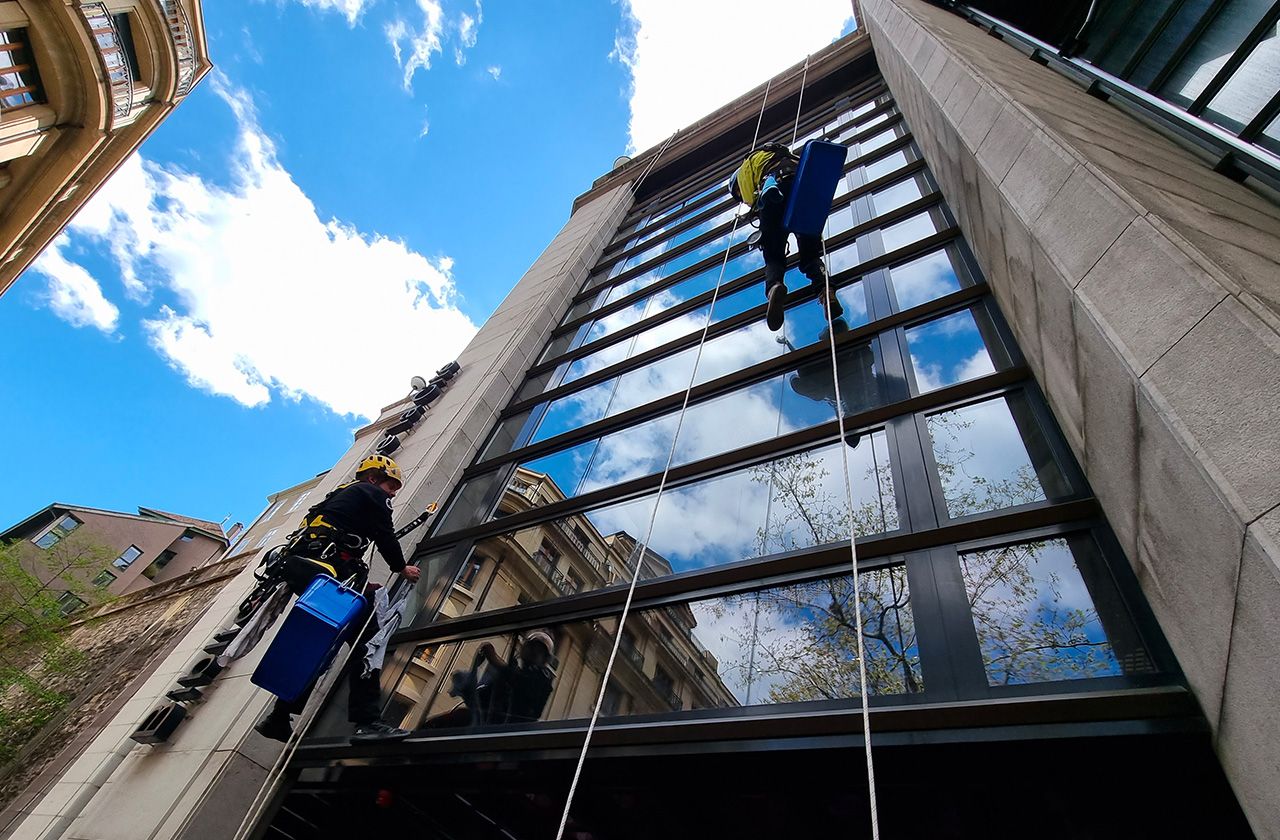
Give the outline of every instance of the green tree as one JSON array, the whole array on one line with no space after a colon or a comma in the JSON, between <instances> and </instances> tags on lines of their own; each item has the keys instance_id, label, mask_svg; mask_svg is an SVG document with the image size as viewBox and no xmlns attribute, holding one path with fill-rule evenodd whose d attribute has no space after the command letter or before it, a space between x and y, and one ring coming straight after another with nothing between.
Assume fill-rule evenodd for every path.
<instances>
[{"instance_id":1,"label":"green tree","mask_svg":"<svg viewBox=\"0 0 1280 840\"><path fill-rule=\"evenodd\" d=\"M91 578L110 563L113 553L82 533L73 533L46 550L21 541L0 545L0 762L8 761L51 718L63 708L74 694L74 676L83 661L83 655L66 640L66 629L71 620L68 604L98 605L108 600L104 591L93 586Z\"/></svg>"}]
</instances>

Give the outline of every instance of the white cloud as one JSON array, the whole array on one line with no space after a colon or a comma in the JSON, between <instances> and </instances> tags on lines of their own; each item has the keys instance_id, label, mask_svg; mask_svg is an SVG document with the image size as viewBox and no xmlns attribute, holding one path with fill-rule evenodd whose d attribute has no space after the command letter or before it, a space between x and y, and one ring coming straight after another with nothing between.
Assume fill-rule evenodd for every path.
<instances>
[{"instance_id":1,"label":"white cloud","mask_svg":"<svg viewBox=\"0 0 1280 840\"><path fill-rule=\"evenodd\" d=\"M424 110L422 124L419 135L419 139L424 138L429 134L430 128L429 116L428 115L427 109L424 105Z\"/></svg>"},{"instance_id":2,"label":"white cloud","mask_svg":"<svg viewBox=\"0 0 1280 840\"><path fill-rule=\"evenodd\" d=\"M632 148L642 150L659 143L675 130L688 125L833 41L853 14L849 0L811 0L782 8L768 0L704 0L694 3L665 0L623 0L627 31L619 32L612 55L626 67L632 76L630 138Z\"/></svg>"},{"instance_id":3,"label":"white cloud","mask_svg":"<svg viewBox=\"0 0 1280 840\"><path fill-rule=\"evenodd\" d=\"M460 66L465 64L466 60L465 51L474 48L477 42L479 25L483 22L483 14L480 0L477 0L475 14L461 13L458 25L458 34L459 44L455 48L455 61Z\"/></svg>"},{"instance_id":4,"label":"white cloud","mask_svg":"<svg viewBox=\"0 0 1280 840\"><path fill-rule=\"evenodd\" d=\"M402 19L398 19L386 26L384 32L393 49L394 56L402 71L402 84L405 90L411 92L414 77L419 70L430 70L433 55L442 52L442 38L444 27L444 17L442 5L436 0L416 0L424 19L421 28L415 29Z\"/></svg>"},{"instance_id":5,"label":"white cloud","mask_svg":"<svg viewBox=\"0 0 1280 840\"><path fill-rule=\"evenodd\" d=\"M61 250L69 244L67 234L62 234L54 242L32 265L33 269L42 274L48 279L46 300L56 315L76 327L92 326L106 333L113 333L118 323L119 309L105 298L100 285L90 273L81 266L68 260Z\"/></svg>"},{"instance_id":6,"label":"white cloud","mask_svg":"<svg viewBox=\"0 0 1280 840\"><path fill-rule=\"evenodd\" d=\"M133 157L77 220L72 231L110 242L123 275L150 292L163 292L175 302L144 323L154 347L195 385L251 406L266 403L274 391L294 399L308 395L339 413L368 416L404 392L409 377L452 359L475 332L475 326L457 309L451 258L423 256L399 241L361 231L337 219L326 220L277 159L273 142L260 128L248 96L215 75L212 87L236 113L240 134L231 158L232 186L223 188L193 175Z\"/></svg>"},{"instance_id":7,"label":"white cloud","mask_svg":"<svg viewBox=\"0 0 1280 840\"><path fill-rule=\"evenodd\" d=\"M496 81L500 79L502 72L501 66L496 65L487 66L486 72Z\"/></svg>"},{"instance_id":8,"label":"white cloud","mask_svg":"<svg viewBox=\"0 0 1280 840\"><path fill-rule=\"evenodd\" d=\"M349 25L354 26L366 8L372 5L375 0L296 0L303 6L325 12L333 11L343 14Z\"/></svg>"}]
</instances>

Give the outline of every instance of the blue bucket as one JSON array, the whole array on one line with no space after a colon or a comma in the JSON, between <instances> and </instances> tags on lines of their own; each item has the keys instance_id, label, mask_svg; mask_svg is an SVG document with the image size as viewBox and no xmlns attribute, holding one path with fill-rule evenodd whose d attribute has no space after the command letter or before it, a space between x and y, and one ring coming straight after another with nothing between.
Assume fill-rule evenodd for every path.
<instances>
[{"instance_id":1,"label":"blue bucket","mask_svg":"<svg viewBox=\"0 0 1280 840\"><path fill-rule=\"evenodd\" d=\"M840 144L816 140L805 143L793 182L784 215L784 228L793 233L821 237L839 181L842 177L848 149Z\"/></svg>"},{"instance_id":2,"label":"blue bucket","mask_svg":"<svg viewBox=\"0 0 1280 840\"><path fill-rule=\"evenodd\" d=\"M292 701L300 697L327 667L335 652L353 628L352 624L364 607L365 599L356 591L341 584L330 575L318 575L288 614L283 624L251 677L253 683L286 701Z\"/></svg>"}]
</instances>

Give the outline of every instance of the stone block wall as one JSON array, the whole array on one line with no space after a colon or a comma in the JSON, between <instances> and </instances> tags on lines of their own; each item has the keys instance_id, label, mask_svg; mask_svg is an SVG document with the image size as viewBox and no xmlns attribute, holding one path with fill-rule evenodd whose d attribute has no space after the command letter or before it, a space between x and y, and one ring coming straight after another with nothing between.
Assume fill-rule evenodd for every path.
<instances>
[{"instance_id":1,"label":"stone block wall","mask_svg":"<svg viewBox=\"0 0 1280 840\"><path fill-rule=\"evenodd\" d=\"M1273 713L1280 686L1280 480L1280 208L1220 174L1190 151L955 15L919 0L860 0L860 20L870 31L879 64L968 239L1119 539L1214 731L1216 750L1256 833L1280 838L1280 717Z\"/></svg>"}]
</instances>

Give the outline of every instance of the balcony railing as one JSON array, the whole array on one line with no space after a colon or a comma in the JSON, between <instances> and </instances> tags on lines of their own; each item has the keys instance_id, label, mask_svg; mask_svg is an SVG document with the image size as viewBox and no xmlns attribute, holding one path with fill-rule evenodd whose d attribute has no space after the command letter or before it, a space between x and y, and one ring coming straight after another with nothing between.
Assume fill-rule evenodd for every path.
<instances>
[{"instance_id":1,"label":"balcony railing","mask_svg":"<svg viewBox=\"0 0 1280 840\"><path fill-rule=\"evenodd\" d=\"M542 549L538 549L531 555L537 567L560 594L565 596L576 594L580 585L555 567L555 560Z\"/></svg>"},{"instance_id":2,"label":"balcony railing","mask_svg":"<svg viewBox=\"0 0 1280 840\"><path fill-rule=\"evenodd\" d=\"M177 83L176 96L181 97L186 95L193 85L196 73L196 59L191 26L186 11L178 0L157 0L170 30L170 35L177 57Z\"/></svg>"},{"instance_id":3,"label":"balcony railing","mask_svg":"<svg viewBox=\"0 0 1280 840\"><path fill-rule=\"evenodd\" d=\"M101 66L110 88L113 107L113 122L128 116L132 110L134 82L130 69L125 47L109 11L102 2L81 3L80 11L88 27L96 48Z\"/></svg>"}]
</instances>

